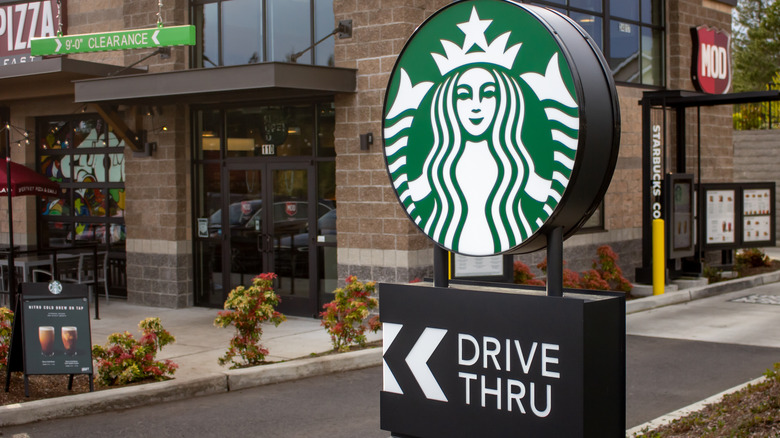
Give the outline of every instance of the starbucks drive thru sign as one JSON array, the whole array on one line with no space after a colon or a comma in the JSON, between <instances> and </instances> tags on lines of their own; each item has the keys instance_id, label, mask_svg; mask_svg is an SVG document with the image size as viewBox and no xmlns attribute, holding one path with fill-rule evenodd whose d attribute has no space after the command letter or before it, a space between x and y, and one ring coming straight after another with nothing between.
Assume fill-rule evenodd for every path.
<instances>
[{"instance_id":1,"label":"starbucks drive thru sign","mask_svg":"<svg viewBox=\"0 0 780 438\"><path fill-rule=\"evenodd\" d=\"M44 38L34 38L31 42L31 55L36 56L57 55L106 51L151 48L185 45L194 45L196 38L195 26L190 25L183 26L161 27L113 32L50 37Z\"/></svg>"}]
</instances>

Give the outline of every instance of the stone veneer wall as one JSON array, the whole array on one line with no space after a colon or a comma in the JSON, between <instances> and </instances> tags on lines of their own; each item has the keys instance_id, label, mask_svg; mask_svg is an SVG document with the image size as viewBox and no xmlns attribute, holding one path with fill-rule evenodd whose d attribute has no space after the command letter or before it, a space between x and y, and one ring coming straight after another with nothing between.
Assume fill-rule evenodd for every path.
<instances>
[{"instance_id":1,"label":"stone veneer wall","mask_svg":"<svg viewBox=\"0 0 780 438\"><path fill-rule=\"evenodd\" d=\"M432 275L432 244L414 225L400 206L390 184L384 163L381 123L385 88L397 56L416 27L436 10L451 2L443 0L399 1L395 0L334 0L335 21L352 19L354 36L350 39L336 39L335 54L336 67L357 68L357 93L336 96L336 130L335 134L337 199L339 212L338 223L338 275L342 279L349 275L357 275L362 279L403 282ZM369 151L360 151L359 134L373 132L375 140Z\"/></svg>"},{"instance_id":2,"label":"stone veneer wall","mask_svg":"<svg viewBox=\"0 0 780 438\"><path fill-rule=\"evenodd\" d=\"M666 3L668 18L667 34L668 89L695 90L691 77L692 47L691 28L703 25L731 32L731 7L714 0L681 0ZM703 182L732 182L733 174L732 123L732 110L730 106L701 107L701 178ZM697 110L689 107L686 111L687 122L685 143L687 160L686 164L687 172L696 174L698 169L697 156ZM675 168L675 153L671 151L671 159L667 164L667 169L673 172ZM667 119L671 122L667 129L670 134L674 132L674 115L670 114Z\"/></svg>"},{"instance_id":3,"label":"stone veneer wall","mask_svg":"<svg viewBox=\"0 0 780 438\"><path fill-rule=\"evenodd\" d=\"M127 262L126 268L128 302L158 307L177 308L194 305L193 284L193 266L190 219L190 147L188 113L185 105L168 105L155 108L150 115L141 114L143 127L147 132L147 141L158 143L152 157L136 157L126 148L126 190ZM123 29L152 28L157 22L157 0L125 0L122 6ZM169 58L154 56L140 64L148 66L150 73L181 70L187 67L187 48L173 47ZM163 2L163 23L167 26L187 24L189 2L183 0ZM123 65L129 65L152 53L154 49L125 51ZM128 114L127 124L135 127L133 117Z\"/></svg>"},{"instance_id":4,"label":"stone veneer wall","mask_svg":"<svg viewBox=\"0 0 780 438\"><path fill-rule=\"evenodd\" d=\"M734 131L734 182L775 182L776 186L775 201L776 212L780 212L780 197L777 190L780 186L780 147L780 129L767 130ZM780 221L776 221L776 239L780 239Z\"/></svg>"}]
</instances>

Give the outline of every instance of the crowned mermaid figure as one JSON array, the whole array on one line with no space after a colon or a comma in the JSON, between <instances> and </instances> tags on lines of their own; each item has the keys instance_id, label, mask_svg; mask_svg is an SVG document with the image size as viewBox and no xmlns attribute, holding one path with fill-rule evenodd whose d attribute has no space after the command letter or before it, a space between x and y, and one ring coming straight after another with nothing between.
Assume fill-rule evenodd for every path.
<instances>
[{"instance_id":1,"label":"crowned mermaid figure","mask_svg":"<svg viewBox=\"0 0 780 438\"><path fill-rule=\"evenodd\" d=\"M398 91L385 119L386 156L391 177L407 212L427 235L446 248L465 255L491 255L508 251L530 237L543 224L560 200L570 174L576 147L576 118L562 112L560 108L576 108L576 104L563 82L558 67L558 54L553 54L545 72L513 73L522 43L507 47L511 32L506 32L488 43L484 32L493 20L481 20L475 6L468 21L456 25L465 34L463 46L447 40L440 40L445 53L430 53L440 76L434 81L423 81L413 86L407 72L402 68ZM546 119L569 127L550 130L550 144L525 145L523 131L526 118L526 101L520 81L524 81L538 100L554 101L552 110L546 112ZM423 146L428 153L413 155L407 148ZM542 175L536 162L553 162ZM429 133L415 136L415 125L419 131L423 122Z\"/></svg>"}]
</instances>

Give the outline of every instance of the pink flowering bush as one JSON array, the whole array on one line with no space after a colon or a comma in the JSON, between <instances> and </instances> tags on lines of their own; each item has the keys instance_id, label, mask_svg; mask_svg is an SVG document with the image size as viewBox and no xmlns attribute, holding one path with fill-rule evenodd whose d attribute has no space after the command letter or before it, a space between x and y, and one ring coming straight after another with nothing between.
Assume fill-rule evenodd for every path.
<instances>
[{"instance_id":1,"label":"pink flowering bush","mask_svg":"<svg viewBox=\"0 0 780 438\"><path fill-rule=\"evenodd\" d=\"M378 307L378 300L372 296L375 291L375 282L362 283L358 281L356 276L349 276L346 280L346 287L334 290L335 296L333 301L324 305L324 311L320 313L322 326L324 326L330 335L334 349L340 351L348 351L352 345L365 346L366 342L366 331L377 332L381 326L378 315L371 316L371 311Z\"/></svg>"},{"instance_id":2,"label":"pink flowering bush","mask_svg":"<svg viewBox=\"0 0 780 438\"><path fill-rule=\"evenodd\" d=\"M277 277L275 273L263 273L254 278L251 287L238 286L231 291L224 305L224 311L220 311L214 322L217 326L224 328L234 324L237 332L230 341L228 351L217 360L221 366L232 361L232 368L237 368L258 365L263 363L268 352L259 342L262 335L261 323L270 322L277 326L287 318L275 309L281 301L278 295L273 291L273 279Z\"/></svg>"},{"instance_id":3,"label":"pink flowering bush","mask_svg":"<svg viewBox=\"0 0 780 438\"><path fill-rule=\"evenodd\" d=\"M98 382L107 386L121 385L150 379L159 381L164 380L174 373L178 365L168 359L159 361L155 360L156 355L163 346L175 342L175 338L164 328L158 318L146 318L140 322L138 327L143 332L140 341L136 340L129 332L111 334L108 338L108 344L104 346L95 345L92 349L93 359L97 362Z\"/></svg>"},{"instance_id":4,"label":"pink flowering bush","mask_svg":"<svg viewBox=\"0 0 780 438\"><path fill-rule=\"evenodd\" d=\"M13 322L14 313L9 309L5 307L0 307L0 369L1 369L7 366L7 360L11 342Z\"/></svg>"},{"instance_id":5,"label":"pink flowering bush","mask_svg":"<svg viewBox=\"0 0 780 438\"><path fill-rule=\"evenodd\" d=\"M597 271L601 278L606 282L607 286L606 290L622 291L627 293L631 291L633 286L624 276L622 270L617 264L618 256L609 245L603 245L597 249L598 260L593 261L593 269Z\"/></svg>"},{"instance_id":6,"label":"pink flowering bush","mask_svg":"<svg viewBox=\"0 0 780 438\"><path fill-rule=\"evenodd\" d=\"M515 261L513 264L513 275L515 284L521 284L537 286L543 286L546 284L542 280L535 278L535 275L531 272L529 267L524 263L520 261Z\"/></svg>"},{"instance_id":7,"label":"pink flowering bush","mask_svg":"<svg viewBox=\"0 0 780 438\"><path fill-rule=\"evenodd\" d=\"M564 267L562 275L563 277L563 287L577 289L601 290L620 291L628 293L632 290L633 286L624 276L622 270L617 264L618 256L609 245L603 245L597 249L597 255L598 259L593 261L592 265L592 269L581 273L576 272ZM536 266L546 274L547 272L547 261L546 259ZM517 263L515 261L515 278L517 283L518 274Z\"/></svg>"}]
</instances>

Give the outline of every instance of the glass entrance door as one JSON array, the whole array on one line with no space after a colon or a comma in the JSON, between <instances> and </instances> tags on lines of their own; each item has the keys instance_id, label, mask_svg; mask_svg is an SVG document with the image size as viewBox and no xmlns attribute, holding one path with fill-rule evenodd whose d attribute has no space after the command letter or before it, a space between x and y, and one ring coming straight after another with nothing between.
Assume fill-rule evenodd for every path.
<instances>
[{"instance_id":1,"label":"glass entrance door","mask_svg":"<svg viewBox=\"0 0 780 438\"><path fill-rule=\"evenodd\" d=\"M261 273L272 272L278 276L273 287L283 300L279 310L286 314L313 315L316 311L316 291L312 282L313 274L309 269L315 264L309 259L316 256L313 246L316 240L310 238L308 231L316 222L319 210L327 210L326 204L320 206L310 192L310 166L277 164L264 164L239 167L228 165L227 176L223 181L223 193L229 194L223 198L221 211L228 211L229 215L220 215L220 227L224 231L222 240L225 248L221 262L224 274L222 281L227 285L226 292L240 285L250 286L253 278Z\"/></svg>"}]
</instances>

